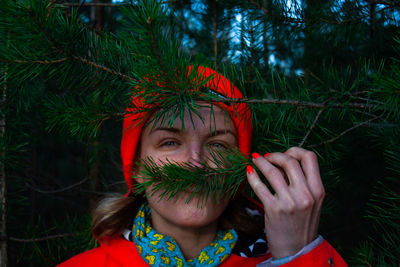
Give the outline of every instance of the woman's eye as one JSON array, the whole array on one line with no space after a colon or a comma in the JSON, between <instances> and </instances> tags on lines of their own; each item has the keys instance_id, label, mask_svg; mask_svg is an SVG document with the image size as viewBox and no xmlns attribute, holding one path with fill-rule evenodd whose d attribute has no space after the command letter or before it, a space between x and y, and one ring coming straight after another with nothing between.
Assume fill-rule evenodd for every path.
<instances>
[{"instance_id":1,"label":"woman's eye","mask_svg":"<svg viewBox=\"0 0 400 267\"><path fill-rule=\"evenodd\" d=\"M177 142L173 141L167 141L163 143L162 142L161 146L164 146L168 147L177 145Z\"/></svg>"},{"instance_id":2,"label":"woman's eye","mask_svg":"<svg viewBox=\"0 0 400 267\"><path fill-rule=\"evenodd\" d=\"M226 146L220 143L212 143L211 142L210 147L217 149L225 149L226 147Z\"/></svg>"}]
</instances>

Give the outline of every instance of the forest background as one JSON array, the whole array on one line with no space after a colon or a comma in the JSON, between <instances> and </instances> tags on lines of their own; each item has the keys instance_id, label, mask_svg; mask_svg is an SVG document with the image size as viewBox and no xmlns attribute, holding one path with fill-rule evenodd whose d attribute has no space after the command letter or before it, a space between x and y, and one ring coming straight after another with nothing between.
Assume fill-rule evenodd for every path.
<instances>
[{"instance_id":1,"label":"forest background","mask_svg":"<svg viewBox=\"0 0 400 267\"><path fill-rule=\"evenodd\" d=\"M151 1L110 2L104 1L22 1L4 0L0 6L0 55L1 115L0 121L1 221L1 266L52 266L96 245L90 234L90 210L107 192L126 192L119 152L123 115L133 90L142 76L163 74L173 78L176 70L190 64L209 66L223 73L241 89L253 111L254 140L253 150L261 153L284 150L292 146L300 146L317 152L327 193L321 219L320 232L352 266L399 266L400 246L400 172L399 113L400 89L399 38L400 2L385 0L358 1L354 0L252 0L244 1L190 0L164 1L158 4ZM182 95L172 94L171 101ZM154 91L170 89L157 87Z\"/></svg>"}]
</instances>

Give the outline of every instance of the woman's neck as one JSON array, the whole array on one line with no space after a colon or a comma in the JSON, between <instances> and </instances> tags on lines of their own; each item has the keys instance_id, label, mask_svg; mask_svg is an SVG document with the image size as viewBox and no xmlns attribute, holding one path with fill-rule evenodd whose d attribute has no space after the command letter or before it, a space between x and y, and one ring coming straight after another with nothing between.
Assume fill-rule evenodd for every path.
<instances>
[{"instance_id":1,"label":"woman's neck","mask_svg":"<svg viewBox=\"0 0 400 267\"><path fill-rule=\"evenodd\" d=\"M217 231L218 223L219 222L215 221L208 225L200 227L187 227L174 224L167 220L161 216L156 212L152 209L152 227L157 231L162 234L166 235L174 239L177 243L186 260L192 259L197 257L202 249L203 249L211 243L212 243L215 238Z\"/></svg>"}]
</instances>

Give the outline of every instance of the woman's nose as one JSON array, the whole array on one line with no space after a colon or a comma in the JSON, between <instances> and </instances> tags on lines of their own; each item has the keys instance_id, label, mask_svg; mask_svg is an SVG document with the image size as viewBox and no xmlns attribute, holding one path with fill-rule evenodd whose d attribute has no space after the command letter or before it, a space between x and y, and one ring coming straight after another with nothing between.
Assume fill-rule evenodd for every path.
<instances>
[{"instance_id":1,"label":"woman's nose","mask_svg":"<svg viewBox=\"0 0 400 267\"><path fill-rule=\"evenodd\" d=\"M189 154L189 158L188 162L194 165L195 166L200 167L202 166L201 162L204 162L202 150L200 145L198 144L192 144L189 149L188 154Z\"/></svg>"}]
</instances>

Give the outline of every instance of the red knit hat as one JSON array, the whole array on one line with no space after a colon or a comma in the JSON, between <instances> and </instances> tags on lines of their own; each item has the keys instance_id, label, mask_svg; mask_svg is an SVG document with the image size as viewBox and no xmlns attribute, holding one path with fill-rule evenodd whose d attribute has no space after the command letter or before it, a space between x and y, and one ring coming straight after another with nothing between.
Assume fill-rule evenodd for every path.
<instances>
[{"instance_id":1,"label":"red knit hat","mask_svg":"<svg viewBox=\"0 0 400 267\"><path fill-rule=\"evenodd\" d=\"M123 132L121 144L121 153L125 180L129 188L129 193L134 191L134 182L132 177L136 152L138 147L138 142L143 128L146 123L146 116L149 116L145 112L135 113L131 113L133 108L128 108L123 123ZM216 103L225 110L226 110L235 126L238 136L238 146L240 151L244 154L248 156L250 155L252 131L250 110L247 104L243 103ZM200 79L206 79L207 77L214 76L203 86L212 91L223 97L237 99L243 98L243 96L239 90L226 78L212 69L205 67L199 67L198 70L199 75L201 75ZM136 107L143 106L143 99L133 96L132 101ZM190 73L191 67L190 66L189 71Z\"/></svg>"}]
</instances>

